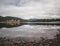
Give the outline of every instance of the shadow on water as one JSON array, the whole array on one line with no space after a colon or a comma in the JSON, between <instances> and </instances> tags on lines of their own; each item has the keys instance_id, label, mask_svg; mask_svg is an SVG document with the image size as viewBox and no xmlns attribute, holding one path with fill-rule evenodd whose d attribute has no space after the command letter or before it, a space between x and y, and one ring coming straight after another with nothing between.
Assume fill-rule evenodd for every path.
<instances>
[{"instance_id":1,"label":"shadow on water","mask_svg":"<svg viewBox=\"0 0 60 46\"><path fill-rule=\"evenodd\" d=\"M9 25L5 23L0 23L0 28L5 28L3 27L9 28L18 27L24 25L29 25L34 26L38 25L43 26L41 25L46 26L50 26L48 25L53 26L60 26L60 23L54 24L55 23L48 24L50 23L22 23L18 25Z\"/></svg>"},{"instance_id":2,"label":"shadow on water","mask_svg":"<svg viewBox=\"0 0 60 46\"><path fill-rule=\"evenodd\" d=\"M18 27L22 25L9 25L2 23L0 23L0 28L4 28L5 27L7 28Z\"/></svg>"}]
</instances>

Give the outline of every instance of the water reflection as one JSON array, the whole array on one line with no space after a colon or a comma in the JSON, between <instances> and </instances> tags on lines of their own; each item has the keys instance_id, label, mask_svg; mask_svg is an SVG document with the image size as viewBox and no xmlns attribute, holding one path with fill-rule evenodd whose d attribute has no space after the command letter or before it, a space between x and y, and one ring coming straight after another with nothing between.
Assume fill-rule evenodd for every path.
<instances>
[{"instance_id":1,"label":"water reflection","mask_svg":"<svg viewBox=\"0 0 60 46\"><path fill-rule=\"evenodd\" d=\"M23 26L11 28L1 28L0 31L0 36L3 37L29 37L33 38L33 37L37 38L44 37L48 37L50 39L54 38L54 37L58 32L59 34L58 30L60 27L60 26L37 26L39 25L36 26L24 25Z\"/></svg>"},{"instance_id":2,"label":"water reflection","mask_svg":"<svg viewBox=\"0 0 60 46\"><path fill-rule=\"evenodd\" d=\"M9 25L4 23L0 23L0 28L9 28L18 27L22 25Z\"/></svg>"}]
</instances>

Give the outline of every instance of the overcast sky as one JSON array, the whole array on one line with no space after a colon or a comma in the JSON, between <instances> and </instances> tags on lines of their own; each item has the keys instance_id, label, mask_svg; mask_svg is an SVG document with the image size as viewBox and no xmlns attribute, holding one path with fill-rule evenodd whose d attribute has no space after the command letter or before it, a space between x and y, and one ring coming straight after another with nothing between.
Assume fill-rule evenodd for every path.
<instances>
[{"instance_id":1,"label":"overcast sky","mask_svg":"<svg viewBox=\"0 0 60 46\"><path fill-rule=\"evenodd\" d=\"M42 18L60 18L60 0L0 0L0 16L12 16L21 18L26 19L37 18L41 19ZM57 26L35 26L25 25L23 26L22 26L14 28L7 28L9 29L5 28L1 28L0 31L0 36L11 36L11 37L15 36L13 37L17 36L30 37L38 37L45 36L43 37L47 36L49 38L53 38L53 36L55 36L58 31L59 30L56 30L60 28L60 25L59 27Z\"/></svg>"},{"instance_id":2,"label":"overcast sky","mask_svg":"<svg viewBox=\"0 0 60 46\"><path fill-rule=\"evenodd\" d=\"M60 8L59 3L60 5L60 1L58 0L0 0L0 16L14 16L26 19L35 18L40 18L38 19L43 18L60 18L60 15L59 17L60 13L60 9L58 8Z\"/></svg>"}]
</instances>

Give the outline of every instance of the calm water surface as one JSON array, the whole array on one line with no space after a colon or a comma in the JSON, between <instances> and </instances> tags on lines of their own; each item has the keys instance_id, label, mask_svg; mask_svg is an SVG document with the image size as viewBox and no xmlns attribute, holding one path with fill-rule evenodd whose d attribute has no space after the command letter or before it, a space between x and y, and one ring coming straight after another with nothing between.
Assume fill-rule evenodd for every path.
<instances>
[{"instance_id":1,"label":"calm water surface","mask_svg":"<svg viewBox=\"0 0 60 46\"><path fill-rule=\"evenodd\" d=\"M0 37L36 37L34 38L46 37L50 38L50 39L55 37L56 34L59 33L58 28L59 30L60 26L41 26L43 25L39 26L33 26L27 25L23 25L23 26L11 28L0 28Z\"/></svg>"}]
</instances>

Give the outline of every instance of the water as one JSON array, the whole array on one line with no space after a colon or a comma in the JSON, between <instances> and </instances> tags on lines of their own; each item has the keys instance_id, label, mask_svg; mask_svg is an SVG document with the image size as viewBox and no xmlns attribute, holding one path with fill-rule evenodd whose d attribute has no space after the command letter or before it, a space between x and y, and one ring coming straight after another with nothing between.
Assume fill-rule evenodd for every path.
<instances>
[{"instance_id":1,"label":"water","mask_svg":"<svg viewBox=\"0 0 60 46\"><path fill-rule=\"evenodd\" d=\"M15 16L15 17L23 18L23 19L38 18L38 19L48 18L51 19L51 18L60 18L60 5L59 4L60 4L60 1L59 0L56 0L56 1L55 0L21 0L21 1L19 0L18 1L15 1L15 0L11 1L11 0L9 1L10 0L0 1L2 3L0 4L1 6L0 6L0 14L1 16ZM29 26L29 25L20 26L20 27L14 27L14 28L0 28L0 37L35 37L36 38L36 37L41 37L42 36L42 37L54 38L55 35L58 33L58 30L60 28L60 26ZM11 3L13 3L11 4ZM13 5L12 4L13 4ZM16 6L15 5L16 5Z\"/></svg>"},{"instance_id":2,"label":"water","mask_svg":"<svg viewBox=\"0 0 60 46\"><path fill-rule=\"evenodd\" d=\"M32 37L37 38L44 37L45 38L46 37L50 39L55 38L55 35L60 32L58 30L60 27L60 26L42 26L44 25L39 26L39 25L34 26L26 25L22 25L24 26L10 28L0 28L0 37L27 37L34 38Z\"/></svg>"}]
</instances>

